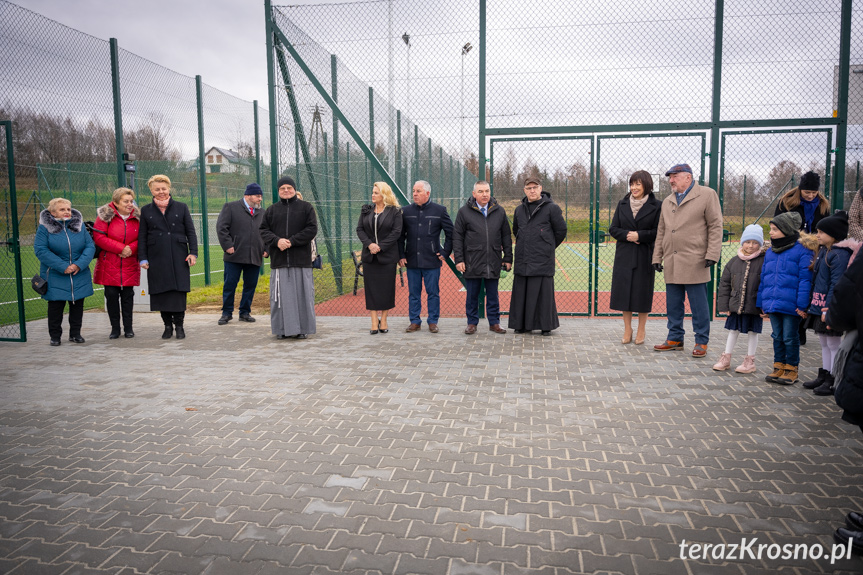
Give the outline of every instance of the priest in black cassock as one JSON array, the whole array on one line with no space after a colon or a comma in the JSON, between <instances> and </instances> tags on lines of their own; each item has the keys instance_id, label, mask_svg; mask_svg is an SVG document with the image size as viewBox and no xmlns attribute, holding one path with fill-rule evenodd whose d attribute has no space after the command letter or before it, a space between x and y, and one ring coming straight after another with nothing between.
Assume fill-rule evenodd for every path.
<instances>
[{"instance_id":1,"label":"priest in black cassock","mask_svg":"<svg viewBox=\"0 0 863 575\"><path fill-rule=\"evenodd\" d=\"M314 285L312 271L312 244L318 229L316 213L311 204L302 200L291 177L283 176L277 183L279 201L271 205L264 213L260 227L261 237L271 258L270 299L272 333L279 339L291 338L306 339L307 335L316 333L316 320L314 306Z\"/></svg>"},{"instance_id":2,"label":"priest in black cassock","mask_svg":"<svg viewBox=\"0 0 863 575\"><path fill-rule=\"evenodd\" d=\"M549 336L559 325L554 293L555 249L566 239L567 227L560 208L542 188L539 178L530 176L524 182L525 197L515 211L512 229L515 242L513 274L514 279L508 324L518 334L540 329L542 336Z\"/></svg>"}]
</instances>

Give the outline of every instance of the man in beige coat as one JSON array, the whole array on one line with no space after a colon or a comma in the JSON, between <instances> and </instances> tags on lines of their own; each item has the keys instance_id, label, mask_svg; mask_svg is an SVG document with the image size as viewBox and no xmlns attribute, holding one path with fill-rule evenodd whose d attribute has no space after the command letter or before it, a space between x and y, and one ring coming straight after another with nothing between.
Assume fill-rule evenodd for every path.
<instances>
[{"instance_id":1,"label":"man in beige coat","mask_svg":"<svg viewBox=\"0 0 863 575\"><path fill-rule=\"evenodd\" d=\"M684 298L689 298L696 344L692 352L693 357L702 357L706 355L709 338L710 323L707 286L710 280L710 269L720 259L722 236L722 214L718 196L713 189L695 184L690 166L686 164L677 164L664 174L669 177L672 193L663 200L652 262L656 271L664 273L666 285L666 298L668 335L665 343L654 346L655 351L683 350L684 331L683 323L685 313Z\"/></svg>"}]
</instances>

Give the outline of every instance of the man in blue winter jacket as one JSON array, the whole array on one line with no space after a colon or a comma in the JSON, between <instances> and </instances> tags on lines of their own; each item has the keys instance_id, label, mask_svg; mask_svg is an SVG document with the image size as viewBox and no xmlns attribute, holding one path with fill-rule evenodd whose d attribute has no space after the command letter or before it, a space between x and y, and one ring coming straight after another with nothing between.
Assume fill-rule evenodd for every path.
<instances>
[{"instance_id":1,"label":"man in blue winter jacket","mask_svg":"<svg viewBox=\"0 0 863 575\"><path fill-rule=\"evenodd\" d=\"M430 201L431 187L427 181L419 180L413 186L413 203L403 209L403 229L399 244L400 259L399 266L407 268L409 291L409 308L410 324L405 331L409 333L421 330L421 299L423 282L426 290L428 312L427 323L430 332L437 333L440 310L439 281L442 263L452 252L453 224L444 206ZM440 232L444 233L444 243L441 247Z\"/></svg>"}]
</instances>

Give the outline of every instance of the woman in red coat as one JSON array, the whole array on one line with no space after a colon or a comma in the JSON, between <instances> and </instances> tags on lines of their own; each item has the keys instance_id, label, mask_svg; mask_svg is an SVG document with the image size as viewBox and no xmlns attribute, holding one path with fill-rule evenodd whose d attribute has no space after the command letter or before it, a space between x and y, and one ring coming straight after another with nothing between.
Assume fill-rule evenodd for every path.
<instances>
[{"instance_id":1,"label":"woman in red coat","mask_svg":"<svg viewBox=\"0 0 863 575\"><path fill-rule=\"evenodd\" d=\"M137 258L140 213L134 202L134 191L128 188L119 188L113 192L112 201L98 209L98 217L94 224L94 240L97 247L102 249L97 256L94 278L95 283L105 286L105 295L108 313L112 329L109 339L119 339L121 308L125 338L135 337L132 328L134 289L140 282L140 269Z\"/></svg>"}]
</instances>

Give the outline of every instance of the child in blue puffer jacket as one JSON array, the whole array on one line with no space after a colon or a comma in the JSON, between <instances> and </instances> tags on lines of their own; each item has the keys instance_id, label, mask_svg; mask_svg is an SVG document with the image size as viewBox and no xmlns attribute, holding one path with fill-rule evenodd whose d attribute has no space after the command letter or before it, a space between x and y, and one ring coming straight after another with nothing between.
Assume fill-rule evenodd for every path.
<instances>
[{"instance_id":1,"label":"child in blue puffer jacket","mask_svg":"<svg viewBox=\"0 0 863 575\"><path fill-rule=\"evenodd\" d=\"M799 242L802 218L795 212L787 212L774 217L770 222L771 249L766 252L758 292L756 306L762 310L762 316L771 320L774 354L774 371L765 378L767 382L791 385L798 381L799 353L800 342L798 329L801 318L805 318L810 299L811 277L810 265L814 252Z\"/></svg>"},{"instance_id":2,"label":"child in blue puffer jacket","mask_svg":"<svg viewBox=\"0 0 863 575\"><path fill-rule=\"evenodd\" d=\"M847 240L849 225L847 213L838 210L835 214L819 221L817 225L818 252L812 267L814 271L812 295L808 311L809 315L806 321L807 328L813 330L819 337L822 349L822 365L816 378L803 384L805 388L812 389L816 395L826 396L833 395L834 376L832 372L834 360L841 344L843 332L828 328L825 322L827 304L830 300L835 286L846 270L854 248L858 243L853 240Z\"/></svg>"}]
</instances>

